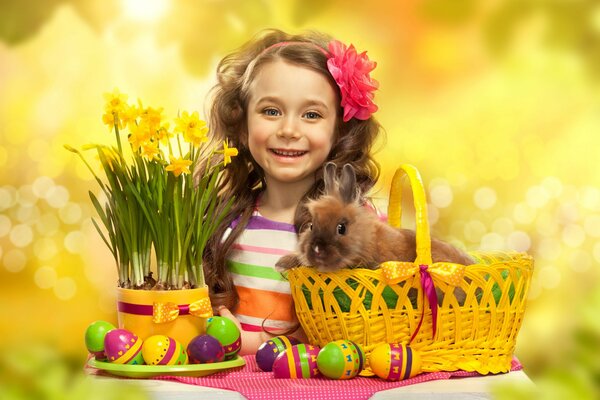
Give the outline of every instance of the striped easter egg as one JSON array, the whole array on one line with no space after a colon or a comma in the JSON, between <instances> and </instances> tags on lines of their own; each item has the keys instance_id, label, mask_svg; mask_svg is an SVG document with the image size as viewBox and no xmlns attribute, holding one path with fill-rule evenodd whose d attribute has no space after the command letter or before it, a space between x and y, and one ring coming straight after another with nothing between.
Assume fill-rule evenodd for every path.
<instances>
[{"instance_id":1,"label":"striped easter egg","mask_svg":"<svg viewBox=\"0 0 600 400\"><path fill-rule=\"evenodd\" d=\"M300 343L299 340L291 336L280 335L272 338L262 344L257 351L255 356L258 367L263 371L267 372L272 371L273 364L278 355L286 349Z\"/></svg>"},{"instance_id":2,"label":"striped easter egg","mask_svg":"<svg viewBox=\"0 0 600 400\"><path fill-rule=\"evenodd\" d=\"M141 350L143 346L142 341L136 334L124 329L112 329L104 336L104 350L109 362L117 364L126 364L139 365L144 364Z\"/></svg>"},{"instance_id":3,"label":"striped easter egg","mask_svg":"<svg viewBox=\"0 0 600 400\"><path fill-rule=\"evenodd\" d=\"M183 345L174 339L164 335L153 335L146 339L142 347L142 354L146 363L150 365L181 365L186 364L188 360L186 350Z\"/></svg>"},{"instance_id":4,"label":"striped easter egg","mask_svg":"<svg viewBox=\"0 0 600 400\"><path fill-rule=\"evenodd\" d=\"M311 378L319 374L317 363L317 358L320 348L309 344L297 344L287 349L278 355L273 364L273 371L275 378L289 378L293 379L304 378L304 379Z\"/></svg>"},{"instance_id":5,"label":"striped easter egg","mask_svg":"<svg viewBox=\"0 0 600 400\"><path fill-rule=\"evenodd\" d=\"M377 376L383 379L391 381L398 381L414 377L421 372L421 359L419 353L408 346L404 344L387 344L383 343L376 346L372 351L369 357L369 363L372 370Z\"/></svg>"}]
</instances>

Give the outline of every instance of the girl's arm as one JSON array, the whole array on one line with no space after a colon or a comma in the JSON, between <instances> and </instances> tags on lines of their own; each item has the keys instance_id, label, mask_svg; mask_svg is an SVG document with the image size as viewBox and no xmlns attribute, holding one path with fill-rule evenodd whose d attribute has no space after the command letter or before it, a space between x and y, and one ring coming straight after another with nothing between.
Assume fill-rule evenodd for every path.
<instances>
[{"instance_id":1,"label":"girl's arm","mask_svg":"<svg viewBox=\"0 0 600 400\"><path fill-rule=\"evenodd\" d=\"M227 318L233 321L239 329L241 333L242 346L239 354L242 355L256 354L257 351L261 344L276 336L263 331L258 332L246 331L243 330L239 321L226 307L222 307L217 310L220 316ZM290 335L304 343L308 342L302 328L298 328L295 332Z\"/></svg>"}]
</instances>

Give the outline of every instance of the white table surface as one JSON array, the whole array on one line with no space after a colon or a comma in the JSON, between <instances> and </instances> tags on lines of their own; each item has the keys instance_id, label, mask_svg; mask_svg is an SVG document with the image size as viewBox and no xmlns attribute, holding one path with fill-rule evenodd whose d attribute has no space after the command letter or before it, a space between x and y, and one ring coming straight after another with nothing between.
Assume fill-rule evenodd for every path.
<instances>
[{"instance_id":1,"label":"white table surface","mask_svg":"<svg viewBox=\"0 0 600 400\"><path fill-rule=\"evenodd\" d=\"M389 400L393 399L412 400L425 400L492 399L491 388L496 385L535 385L523 371L514 371L506 374L461 378L454 378L450 380L435 380L386 390L375 393L370 399L375 400ZM181 400L205 398L209 399L230 400L246 399L241 394L233 391L187 384L179 382L148 379L119 379L119 381L126 382L138 385L146 391L151 399L170 400ZM88 379L111 380L115 379L105 376L90 375ZM345 399L344 394L340 393L339 399Z\"/></svg>"}]
</instances>

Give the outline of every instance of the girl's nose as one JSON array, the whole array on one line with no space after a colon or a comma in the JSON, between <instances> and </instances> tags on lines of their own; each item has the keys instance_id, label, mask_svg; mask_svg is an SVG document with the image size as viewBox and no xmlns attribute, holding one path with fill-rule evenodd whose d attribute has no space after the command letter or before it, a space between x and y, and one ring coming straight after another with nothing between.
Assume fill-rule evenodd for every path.
<instances>
[{"instance_id":1,"label":"girl's nose","mask_svg":"<svg viewBox=\"0 0 600 400\"><path fill-rule=\"evenodd\" d=\"M278 130L277 136L281 138L291 139L295 139L300 136L297 125L292 116L288 116L283 119L281 125Z\"/></svg>"}]
</instances>

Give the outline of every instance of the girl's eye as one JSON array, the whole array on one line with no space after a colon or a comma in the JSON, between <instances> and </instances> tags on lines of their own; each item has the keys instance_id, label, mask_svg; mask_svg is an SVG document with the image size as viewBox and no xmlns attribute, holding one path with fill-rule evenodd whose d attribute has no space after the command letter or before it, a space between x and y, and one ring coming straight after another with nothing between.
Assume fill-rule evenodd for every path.
<instances>
[{"instance_id":1,"label":"girl's eye","mask_svg":"<svg viewBox=\"0 0 600 400\"><path fill-rule=\"evenodd\" d=\"M273 108L268 108L263 110L263 114L267 115L268 116L277 116L279 115L279 111L277 109Z\"/></svg>"},{"instance_id":2,"label":"girl's eye","mask_svg":"<svg viewBox=\"0 0 600 400\"><path fill-rule=\"evenodd\" d=\"M308 111L310 112L305 113L305 117L309 119L316 119L321 118L321 115L319 113L312 111Z\"/></svg>"}]
</instances>

